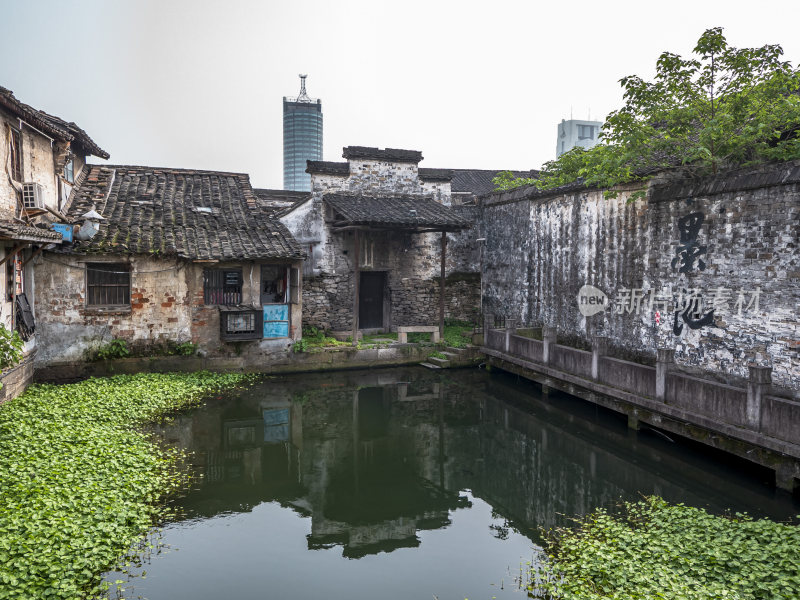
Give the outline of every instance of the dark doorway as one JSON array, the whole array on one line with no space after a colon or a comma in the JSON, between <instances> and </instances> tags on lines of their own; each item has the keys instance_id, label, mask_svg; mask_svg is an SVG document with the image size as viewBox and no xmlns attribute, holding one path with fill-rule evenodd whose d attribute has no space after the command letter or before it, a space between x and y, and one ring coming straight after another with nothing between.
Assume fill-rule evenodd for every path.
<instances>
[{"instance_id":1,"label":"dark doorway","mask_svg":"<svg viewBox=\"0 0 800 600\"><path fill-rule=\"evenodd\" d=\"M384 298L385 272L363 271L360 274L359 313L359 329L374 329L383 327L383 312Z\"/></svg>"}]
</instances>

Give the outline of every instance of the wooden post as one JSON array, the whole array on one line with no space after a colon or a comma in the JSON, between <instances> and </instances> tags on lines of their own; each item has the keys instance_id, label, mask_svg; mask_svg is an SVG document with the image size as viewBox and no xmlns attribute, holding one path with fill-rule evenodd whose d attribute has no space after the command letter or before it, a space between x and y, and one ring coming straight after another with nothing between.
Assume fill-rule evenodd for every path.
<instances>
[{"instance_id":1,"label":"wooden post","mask_svg":"<svg viewBox=\"0 0 800 600\"><path fill-rule=\"evenodd\" d=\"M353 312L353 322L352 345L357 347L358 343L359 315L360 274L360 242L359 229L354 230L354 259L355 263L354 274L354 289Z\"/></svg>"},{"instance_id":2,"label":"wooden post","mask_svg":"<svg viewBox=\"0 0 800 600\"><path fill-rule=\"evenodd\" d=\"M440 286L439 313L439 334L440 340L444 340L444 324L445 302L445 285L446 259L447 235L445 231L441 231L441 263Z\"/></svg>"}]
</instances>

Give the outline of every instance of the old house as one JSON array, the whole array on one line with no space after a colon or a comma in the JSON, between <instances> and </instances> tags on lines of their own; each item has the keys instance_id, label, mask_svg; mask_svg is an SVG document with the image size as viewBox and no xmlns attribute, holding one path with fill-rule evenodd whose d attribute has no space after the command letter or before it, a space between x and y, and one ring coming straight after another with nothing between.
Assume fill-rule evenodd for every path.
<instances>
[{"instance_id":1,"label":"old house","mask_svg":"<svg viewBox=\"0 0 800 600\"><path fill-rule=\"evenodd\" d=\"M37 360L45 365L80 360L99 345L117 337L126 340L129 346L149 347L193 341L208 356L243 355L254 365L275 353L284 353L301 334L301 296L303 249L271 211L260 206L246 174L134 166L91 166L79 180L65 209L67 218L76 224L75 240L45 254L37 267L37 276L43 283L40 297L43 350Z\"/></svg>"},{"instance_id":2,"label":"old house","mask_svg":"<svg viewBox=\"0 0 800 600\"><path fill-rule=\"evenodd\" d=\"M281 219L309 253L304 282L304 322L309 325L345 333L355 330L394 331L399 326L430 326L438 324L442 311L446 317L473 320L477 315L480 302L480 276L478 216L476 206L463 206L462 196L452 194L453 170L418 168L423 155L419 151L352 146L344 148L345 162L308 161L313 189L308 197L282 213Z\"/></svg>"},{"instance_id":3,"label":"old house","mask_svg":"<svg viewBox=\"0 0 800 600\"><path fill-rule=\"evenodd\" d=\"M87 156L110 157L80 127L20 102L9 89L0 87L0 134L4 140L0 147L0 158L4 172L0 179L0 265L4 265L5 276L0 278L0 323L8 329L17 329L25 342L25 354L31 358L37 346L37 289L32 260L48 246L62 244L62 234L53 230L53 223L63 222L62 210L76 179L84 170ZM23 364L22 387L32 372L32 361L26 360ZM17 391L12 389L7 395L13 395Z\"/></svg>"}]
</instances>

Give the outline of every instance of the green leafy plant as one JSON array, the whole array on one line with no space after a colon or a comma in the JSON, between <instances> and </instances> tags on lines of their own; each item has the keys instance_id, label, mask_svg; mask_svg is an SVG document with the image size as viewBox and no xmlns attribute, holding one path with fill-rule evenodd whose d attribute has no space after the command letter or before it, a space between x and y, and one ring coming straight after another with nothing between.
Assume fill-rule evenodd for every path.
<instances>
[{"instance_id":1,"label":"green leafy plant","mask_svg":"<svg viewBox=\"0 0 800 600\"><path fill-rule=\"evenodd\" d=\"M111 568L122 569L133 543L141 540L152 525L170 514L163 501L188 484L187 475L177 467L182 456L155 441L138 427L197 403L210 394L255 380L252 375L201 373L186 374L142 374L93 379L70 385L32 385L24 394L0 407L0 600L27 600L33 598L69 599L104 596L105 588L100 575Z\"/></svg>"},{"instance_id":2,"label":"green leafy plant","mask_svg":"<svg viewBox=\"0 0 800 600\"><path fill-rule=\"evenodd\" d=\"M634 75L622 78L620 82L624 90L624 106L608 115L601 131L601 143L590 149L575 148L545 165L535 181L499 174L496 183L501 190L531 183L543 191L580 181L587 186L606 190L608 196L615 196L614 186L643 180L657 170L683 165L691 174L717 173L720 169L771 161L800 159L800 69L781 59L784 50L778 45L739 49L729 46L720 27L706 30L698 41L689 59L666 51L657 60L655 79L651 82ZM645 190L633 188L633 198L643 196Z\"/></svg>"},{"instance_id":3,"label":"green leafy plant","mask_svg":"<svg viewBox=\"0 0 800 600\"><path fill-rule=\"evenodd\" d=\"M0 369L5 369L14 366L19 363L23 356L23 349L24 343L19 335L18 331L11 331L4 326L0 324Z\"/></svg>"},{"instance_id":4,"label":"green leafy plant","mask_svg":"<svg viewBox=\"0 0 800 600\"><path fill-rule=\"evenodd\" d=\"M743 513L727 517L711 515L704 510L683 505L672 505L657 497L650 497L640 502L624 503L618 515L599 510L579 521L577 527L552 530L546 534L547 561L543 568L544 590L552 599L593 600L612 598L619 600L641 600L646 598L702 600L730 598L745 599L800 597L800 528L795 525L777 523L766 519L754 520Z\"/></svg>"},{"instance_id":5,"label":"green leafy plant","mask_svg":"<svg viewBox=\"0 0 800 600\"><path fill-rule=\"evenodd\" d=\"M198 345L190 341L180 343L170 342L168 346L169 352L171 354L185 356L190 356L195 355L198 349Z\"/></svg>"},{"instance_id":6,"label":"green leafy plant","mask_svg":"<svg viewBox=\"0 0 800 600\"><path fill-rule=\"evenodd\" d=\"M309 346L309 342L306 338L302 338L296 341L293 346L293 353L303 353L307 352Z\"/></svg>"},{"instance_id":7,"label":"green leafy plant","mask_svg":"<svg viewBox=\"0 0 800 600\"><path fill-rule=\"evenodd\" d=\"M131 354L126 340L118 338L114 338L109 342L97 348L94 354L94 360L107 360L125 358Z\"/></svg>"},{"instance_id":8,"label":"green leafy plant","mask_svg":"<svg viewBox=\"0 0 800 600\"><path fill-rule=\"evenodd\" d=\"M436 351L429 354L429 358L447 359L447 356L441 352Z\"/></svg>"}]
</instances>

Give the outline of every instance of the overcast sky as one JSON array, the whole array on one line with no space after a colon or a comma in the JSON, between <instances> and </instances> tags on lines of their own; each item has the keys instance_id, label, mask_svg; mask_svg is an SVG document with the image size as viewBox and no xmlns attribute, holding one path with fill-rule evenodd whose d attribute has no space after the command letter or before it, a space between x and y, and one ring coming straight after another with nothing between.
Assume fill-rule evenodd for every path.
<instances>
[{"instance_id":1,"label":"overcast sky","mask_svg":"<svg viewBox=\"0 0 800 600\"><path fill-rule=\"evenodd\" d=\"M342 147L350 144L422 150L424 167L510 169L537 168L555 156L556 125L563 118L600 118L622 103L618 79L631 73L651 78L658 55L666 49L687 56L706 27L722 26L730 44L740 47L780 43L792 64L800 63L800 1L759 2L714 1L548 2L401 0L395 2L331 0L238 1L234 0L84 1L0 0L0 85L11 89L21 101L79 124L111 157L110 163L223 170L249 173L255 187L282 188L282 97L299 93L299 73L308 73L308 95L323 99L325 160L341 160Z\"/></svg>"}]
</instances>

